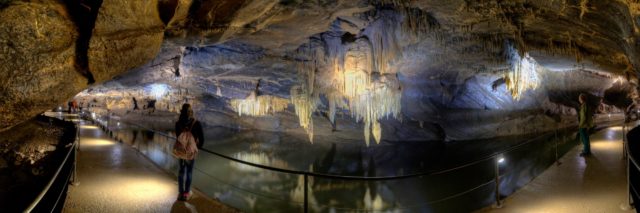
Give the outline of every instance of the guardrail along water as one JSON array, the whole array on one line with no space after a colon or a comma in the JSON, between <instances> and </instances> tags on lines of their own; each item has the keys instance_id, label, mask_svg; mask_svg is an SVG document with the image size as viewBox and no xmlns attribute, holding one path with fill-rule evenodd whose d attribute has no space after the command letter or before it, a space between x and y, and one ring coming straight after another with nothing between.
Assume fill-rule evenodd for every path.
<instances>
[{"instance_id":1,"label":"guardrail along water","mask_svg":"<svg viewBox=\"0 0 640 213\"><path fill-rule=\"evenodd\" d=\"M334 164L339 163L364 171L357 175L316 172L324 164L320 162L313 163L308 170L294 169L296 161L279 159L266 152L250 152L258 146L277 146L282 144L253 143L246 152L222 153L215 148L223 147L214 145L204 147L197 158L194 173L194 186L210 196L215 197L227 204L247 212L271 212L294 211L314 212L327 211L366 211L385 210L418 211L471 211L494 203L500 206L500 200L525 184L536 176L535 171L540 172L557 161L561 156L577 144L574 129L564 129L554 132L549 132L523 140L514 141L499 151L458 163L445 169L429 170L407 174L377 176L375 161L353 163L340 161L345 159L332 159ZM133 146L155 163L173 174L177 172L177 161L169 154L175 138L171 133L160 132L135 124L100 119L100 123L117 140Z\"/></svg>"}]
</instances>

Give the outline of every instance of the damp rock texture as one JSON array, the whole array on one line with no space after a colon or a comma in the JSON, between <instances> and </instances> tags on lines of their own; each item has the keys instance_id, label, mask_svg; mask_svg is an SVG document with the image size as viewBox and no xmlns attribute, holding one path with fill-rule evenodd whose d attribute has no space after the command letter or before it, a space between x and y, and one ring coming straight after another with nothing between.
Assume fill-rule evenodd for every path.
<instances>
[{"instance_id":1,"label":"damp rock texture","mask_svg":"<svg viewBox=\"0 0 640 213\"><path fill-rule=\"evenodd\" d=\"M118 0L116 1L104 1L100 7L90 41L88 53L89 69L96 81L100 82L110 79L115 76L146 63L155 57L159 50L163 39L163 30L164 26L159 15L157 1L136 1Z\"/></svg>"},{"instance_id":2,"label":"damp rock texture","mask_svg":"<svg viewBox=\"0 0 640 213\"><path fill-rule=\"evenodd\" d=\"M144 64L156 55L162 42L164 26L159 17L156 1L106 1L101 4L92 5L83 3L48 0L40 1L16 1L1 1L0 9L0 65L0 123L0 131L5 129L49 109L62 105L75 94L89 86L90 83L108 80L133 68ZM88 19L96 22L86 23ZM92 13L95 17L91 20Z\"/></svg>"},{"instance_id":3,"label":"damp rock texture","mask_svg":"<svg viewBox=\"0 0 640 213\"><path fill-rule=\"evenodd\" d=\"M70 137L63 132L67 131L73 136L73 124L66 127L55 125L35 119L31 119L13 127L7 131L0 133L0 183L3 187L0 188L0 203L5 211L20 211L24 210L43 188L58 168L68 149L64 148L64 144L73 142L74 137Z\"/></svg>"},{"instance_id":4,"label":"damp rock texture","mask_svg":"<svg viewBox=\"0 0 640 213\"><path fill-rule=\"evenodd\" d=\"M42 1L38 2L17 2L0 9L0 52L0 129L4 129L29 118L64 101L83 89L86 82L81 75L77 74L74 67L75 47L75 40L78 36L74 24L70 19L64 5L54 1Z\"/></svg>"}]
</instances>

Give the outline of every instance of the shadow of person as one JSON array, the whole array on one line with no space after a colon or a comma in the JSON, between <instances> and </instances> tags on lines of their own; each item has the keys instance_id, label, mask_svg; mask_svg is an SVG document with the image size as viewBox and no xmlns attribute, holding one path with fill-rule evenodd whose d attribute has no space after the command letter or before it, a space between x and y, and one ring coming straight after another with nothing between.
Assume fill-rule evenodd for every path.
<instances>
[{"instance_id":1,"label":"shadow of person","mask_svg":"<svg viewBox=\"0 0 640 213\"><path fill-rule=\"evenodd\" d=\"M189 203L182 201L175 201L172 206L170 212L173 213L193 213L198 212L196 207L192 205Z\"/></svg>"},{"instance_id":2,"label":"shadow of person","mask_svg":"<svg viewBox=\"0 0 640 213\"><path fill-rule=\"evenodd\" d=\"M595 183L597 183L603 179L605 179L602 173L602 172L607 170L601 160L597 155L591 155L587 157L584 157L585 169L583 175L583 184L586 185L592 185Z\"/></svg>"},{"instance_id":3,"label":"shadow of person","mask_svg":"<svg viewBox=\"0 0 640 213\"><path fill-rule=\"evenodd\" d=\"M188 201L175 201L171 209L171 213L196 213L194 212L203 213L211 213L232 212L240 212L236 210L222 205L218 202L220 201L213 200L203 196L199 192L195 192L192 196Z\"/></svg>"}]
</instances>

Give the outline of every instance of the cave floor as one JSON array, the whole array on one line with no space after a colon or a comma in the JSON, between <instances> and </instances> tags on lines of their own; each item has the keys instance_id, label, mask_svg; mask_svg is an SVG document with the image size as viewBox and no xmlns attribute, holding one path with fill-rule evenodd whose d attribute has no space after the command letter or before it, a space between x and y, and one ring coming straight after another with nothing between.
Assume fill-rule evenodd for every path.
<instances>
[{"instance_id":1,"label":"cave floor","mask_svg":"<svg viewBox=\"0 0 640 213\"><path fill-rule=\"evenodd\" d=\"M217 201L205 196L200 192L192 188L194 194L188 202L176 201L178 193L177 182L174 177L157 167L141 154L128 145L119 143L111 139L97 126L80 121L80 142L77 168L79 185L70 187L63 212L195 212L237 212Z\"/></svg>"},{"instance_id":2,"label":"cave floor","mask_svg":"<svg viewBox=\"0 0 640 213\"><path fill-rule=\"evenodd\" d=\"M582 145L576 146L560 159L561 164L557 166L552 166L525 186L510 196L503 200L503 207L498 209L491 207L480 210L479 212L551 212L555 213L564 212L625 212L622 208L627 201L626 178L626 165L623 157L622 126L613 126L597 132L590 137L593 156L583 157L578 156L582 149Z\"/></svg>"}]
</instances>

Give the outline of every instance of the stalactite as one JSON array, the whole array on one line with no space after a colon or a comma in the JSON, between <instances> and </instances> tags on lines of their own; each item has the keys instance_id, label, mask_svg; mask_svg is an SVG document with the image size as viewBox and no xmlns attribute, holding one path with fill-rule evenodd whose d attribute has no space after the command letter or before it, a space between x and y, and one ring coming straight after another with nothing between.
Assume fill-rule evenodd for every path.
<instances>
[{"instance_id":1,"label":"stalactite","mask_svg":"<svg viewBox=\"0 0 640 213\"><path fill-rule=\"evenodd\" d=\"M328 101L328 119L334 124L337 109L348 109L353 118L364 123L365 143L369 144L372 135L377 144L382 140L382 130L381 119L391 116L397 119L401 119L401 92L396 74L397 70L392 69L395 61L402 56L402 50L398 37L401 33L420 34L439 26L436 20L427 13L416 9L410 9L405 15L404 27L398 24L402 21L397 14L381 13L376 21L369 26L367 30L363 32L355 42L342 43L339 39L333 39L336 35L325 34L312 38L310 42L300 47L295 53L300 85L291 88L291 102L295 107L295 112L298 117L300 125L309 134L309 140L313 143L313 114L320 103L319 94L324 94ZM394 1L376 1L383 4L394 3ZM406 1L396 1L401 3Z\"/></svg>"},{"instance_id":2,"label":"stalactite","mask_svg":"<svg viewBox=\"0 0 640 213\"><path fill-rule=\"evenodd\" d=\"M582 20L584 15L585 15L586 12L588 12L588 0L581 0L580 3L580 17L579 15L580 20Z\"/></svg>"},{"instance_id":3,"label":"stalactite","mask_svg":"<svg viewBox=\"0 0 640 213\"><path fill-rule=\"evenodd\" d=\"M239 116L245 115L256 116L261 116L270 115L274 113L283 111L287 109L289 103L288 99L265 95L257 96L253 92L250 96L245 99L235 99L231 100L231 108L238 113Z\"/></svg>"},{"instance_id":4,"label":"stalactite","mask_svg":"<svg viewBox=\"0 0 640 213\"><path fill-rule=\"evenodd\" d=\"M369 37L373 55L371 57L375 70L372 70L383 74L388 73L396 73L389 69L389 64L393 62L398 58L402 57L402 49L399 44L396 33L398 30L398 23L399 21L392 17L387 17L385 16L378 21L377 26L371 27L368 37Z\"/></svg>"},{"instance_id":5,"label":"stalactite","mask_svg":"<svg viewBox=\"0 0 640 213\"><path fill-rule=\"evenodd\" d=\"M216 95L220 97L222 96L221 89L219 86L215 86L217 87L216 91Z\"/></svg>"},{"instance_id":6,"label":"stalactite","mask_svg":"<svg viewBox=\"0 0 640 213\"><path fill-rule=\"evenodd\" d=\"M404 17L402 24L402 28L403 32L407 33L414 36L418 38L423 38L428 35L432 35L436 30L440 29L440 24L436 18L435 18L429 13L417 8L405 8L401 10Z\"/></svg>"},{"instance_id":7,"label":"stalactite","mask_svg":"<svg viewBox=\"0 0 640 213\"><path fill-rule=\"evenodd\" d=\"M511 93L514 100L519 100L526 91L530 89L535 89L539 86L540 82L539 69L542 69L532 57L531 58L527 52L522 57L512 46L508 46L507 51L509 55L509 62L511 65L511 70L506 74L505 79L507 88Z\"/></svg>"},{"instance_id":8,"label":"stalactite","mask_svg":"<svg viewBox=\"0 0 640 213\"><path fill-rule=\"evenodd\" d=\"M314 97L310 94L304 88L296 86L292 88L290 92L291 94L291 101L295 108L295 112L299 120L300 126L304 128L307 133L309 137L309 141L313 144L313 120L312 116L316 109L318 99Z\"/></svg>"}]
</instances>

